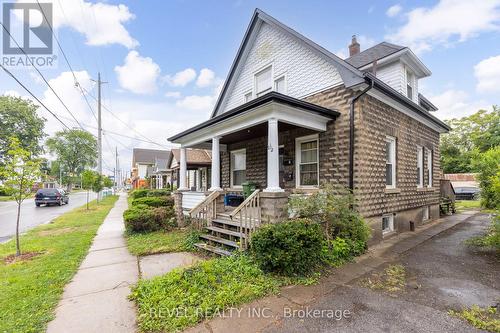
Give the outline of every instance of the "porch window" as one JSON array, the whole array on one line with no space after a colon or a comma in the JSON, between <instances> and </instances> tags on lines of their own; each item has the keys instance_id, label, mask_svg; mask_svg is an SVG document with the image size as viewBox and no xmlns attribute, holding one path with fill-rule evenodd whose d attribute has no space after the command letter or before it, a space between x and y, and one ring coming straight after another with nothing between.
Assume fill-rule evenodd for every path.
<instances>
[{"instance_id":1,"label":"porch window","mask_svg":"<svg viewBox=\"0 0 500 333\"><path fill-rule=\"evenodd\" d=\"M270 66L266 68L255 74L255 87L256 97L262 96L263 95L272 90L272 67Z\"/></svg>"},{"instance_id":2,"label":"porch window","mask_svg":"<svg viewBox=\"0 0 500 333\"><path fill-rule=\"evenodd\" d=\"M319 184L319 170L318 159L319 161L318 139L318 135L296 138L297 166L297 187L317 187Z\"/></svg>"},{"instance_id":3,"label":"porch window","mask_svg":"<svg viewBox=\"0 0 500 333\"><path fill-rule=\"evenodd\" d=\"M386 139L386 188L396 188L396 138L387 136Z\"/></svg>"},{"instance_id":4,"label":"porch window","mask_svg":"<svg viewBox=\"0 0 500 333\"><path fill-rule=\"evenodd\" d=\"M423 161L423 147L419 146L417 146L417 187L421 188L422 186L423 188L423 182L424 177L423 168L424 168Z\"/></svg>"},{"instance_id":5,"label":"porch window","mask_svg":"<svg viewBox=\"0 0 500 333\"><path fill-rule=\"evenodd\" d=\"M246 181L246 149L240 149L242 150L232 151L231 154L231 187L241 187L242 183Z\"/></svg>"},{"instance_id":6,"label":"porch window","mask_svg":"<svg viewBox=\"0 0 500 333\"><path fill-rule=\"evenodd\" d=\"M428 174L428 178L427 185L428 187L432 187L433 185L432 179L433 177L433 165L432 150L430 149L426 149L426 153Z\"/></svg>"},{"instance_id":7,"label":"porch window","mask_svg":"<svg viewBox=\"0 0 500 333\"><path fill-rule=\"evenodd\" d=\"M391 214L387 215L384 215L382 218L382 230L383 234L385 234L394 231L394 216Z\"/></svg>"},{"instance_id":8,"label":"porch window","mask_svg":"<svg viewBox=\"0 0 500 333\"><path fill-rule=\"evenodd\" d=\"M279 93L285 94L286 90L285 87L285 76L282 76L275 80L275 85L274 90Z\"/></svg>"}]
</instances>

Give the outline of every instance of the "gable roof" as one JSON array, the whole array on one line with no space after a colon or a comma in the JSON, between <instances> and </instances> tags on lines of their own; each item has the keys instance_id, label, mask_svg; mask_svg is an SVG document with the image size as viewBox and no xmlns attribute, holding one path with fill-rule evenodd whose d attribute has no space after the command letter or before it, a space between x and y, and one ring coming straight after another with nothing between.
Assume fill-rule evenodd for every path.
<instances>
[{"instance_id":1,"label":"gable roof","mask_svg":"<svg viewBox=\"0 0 500 333\"><path fill-rule=\"evenodd\" d=\"M136 163L149 164L154 164L156 159L156 158L163 159L169 159L171 152L168 150L144 149L146 148L134 148L133 151L132 163L133 167Z\"/></svg>"},{"instance_id":2,"label":"gable roof","mask_svg":"<svg viewBox=\"0 0 500 333\"><path fill-rule=\"evenodd\" d=\"M280 22L260 9L256 8L236 55L218 98L214 107L211 117L215 117L219 108L220 108L229 88L229 86L237 69L245 55L245 50L249 45L253 35L259 26L259 22L264 22L290 35L309 47L314 51L329 60L337 69L346 87L350 87L363 82L363 76L362 72L336 55L322 47L306 37Z\"/></svg>"},{"instance_id":3,"label":"gable roof","mask_svg":"<svg viewBox=\"0 0 500 333\"><path fill-rule=\"evenodd\" d=\"M385 42L382 42L361 52L344 60L356 68L360 68L364 66L372 63L375 61L383 58L406 48L406 47Z\"/></svg>"},{"instance_id":4,"label":"gable roof","mask_svg":"<svg viewBox=\"0 0 500 333\"><path fill-rule=\"evenodd\" d=\"M211 164L211 152L210 150L198 149L188 149L190 148L186 149L186 164L204 165ZM180 161L180 149L172 149L172 156L177 160L175 161Z\"/></svg>"}]
</instances>

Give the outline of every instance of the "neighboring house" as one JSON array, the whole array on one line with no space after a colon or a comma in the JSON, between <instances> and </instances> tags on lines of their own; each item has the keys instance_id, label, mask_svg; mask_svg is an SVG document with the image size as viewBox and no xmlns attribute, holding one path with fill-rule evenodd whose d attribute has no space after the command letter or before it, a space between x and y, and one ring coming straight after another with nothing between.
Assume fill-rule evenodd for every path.
<instances>
[{"instance_id":1,"label":"neighboring house","mask_svg":"<svg viewBox=\"0 0 500 333\"><path fill-rule=\"evenodd\" d=\"M185 183L187 188L192 191L196 191L203 192L207 191L210 186L211 170L211 151L202 149L186 149L186 179ZM181 160L180 149L171 149L172 154L168 165L170 170L171 170L173 182L179 189L180 186L180 166L179 161Z\"/></svg>"},{"instance_id":2,"label":"neighboring house","mask_svg":"<svg viewBox=\"0 0 500 333\"><path fill-rule=\"evenodd\" d=\"M156 176L154 167L158 160L169 160L171 153L169 150L162 150L139 148L133 148L132 167L132 175L131 179L133 188L150 187L153 185L153 182L148 182L148 179L153 180Z\"/></svg>"},{"instance_id":3,"label":"neighboring house","mask_svg":"<svg viewBox=\"0 0 500 333\"><path fill-rule=\"evenodd\" d=\"M246 230L256 228L261 221L275 222L287 216L286 204L290 194L309 193L318 189L321 183L328 182L352 188L359 201L359 211L367 220L372 229L373 241L378 241L399 231L409 230L411 221L417 224L439 217L440 177L439 135L449 130L448 126L430 113L437 108L419 93L419 80L432 74L409 48L386 43L381 43L361 52L355 35L350 46L350 57L343 60L265 13L256 9L225 82L210 119L168 139L181 145L181 150L211 145L212 157L211 191L240 192L244 181L256 182L261 190L253 193L249 199L233 212L255 214L244 220L251 225ZM218 207L216 215L210 216L206 223L219 223L229 216L233 222L239 215L223 215ZM220 195L214 193L204 201L207 208L213 200L220 200ZM204 219L200 213L208 211L200 206L193 213L197 219ZM181 176L188 166L180 154ZM187 182L181 178L179 190L187 190ZM181 191L177 196L178 203L183 199Z\"/></svg>"},{"instance_id":4,"label":"neighboring house","mask_svg":"<svg viewBox=\"0 0 500 333\"><path fill-rule=\"evenodd\" d=\"M156 157L154 165L152 167L152 177L153 187L157 189L171 188L172 182L171 171L168 166L169 159L162 158ZM169 154L169 158L173 155Z\"/></svg>"}]
</instances>

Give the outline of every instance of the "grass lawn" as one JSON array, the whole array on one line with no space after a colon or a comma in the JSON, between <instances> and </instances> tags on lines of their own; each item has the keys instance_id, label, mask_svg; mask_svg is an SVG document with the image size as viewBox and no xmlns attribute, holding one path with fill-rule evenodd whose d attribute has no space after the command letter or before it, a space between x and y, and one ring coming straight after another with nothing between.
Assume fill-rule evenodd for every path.
<instances>
[{"instance_id":1,"label":"grass lawn","mask_svg":"<svg viewBox=\"0 0 500 333\"><path fill-rule=\"evenodd\" d=\"M14 200L12 197L8 196L0 196L0 202L10 201Z\"/></svg>"},{"instance_id":2,"label":"grass lawn","mask_svg":"<svg viewBox=\"0 0 500 333\"><path fill-rule=\"evenodd\" d=\"M130 252L134 255L140 256L161 253L174 252L193 251L194 243L198 241L199 234L188 229L177 229L170 231L160 231L145 233L127 233L126 235L127 245Z\"/></svg>"},{"instance_id":3,"label":"grass lawn","mask_svg":"<svg viewBox=\"0 0 500 333\"><path fill-rule=\"evenodd\" d=\"M455 207L457 212L462 212L468 210L475 209L479 209L481 208L479 200L457 200L455 203Z\"/></svg>"},{"instance_id":4,"label":"grass lawn","mask_svg":"<svg viewBox=\"0 0 500 333\"><path fill-rule=\"evenodd\" d=\"M40 253L29 260L7 263L5 258L15 253L15 242L11 241L0 246L0 332L41 332L45 330L46 324L55 317L53 312L62 294L64 287L73 276L87 252L98 228L118 198L117 196L110 196L105 198L98 204L91 202L89 212L83 206L64 214L57 218L50 224L38 226L21 236L21 250L23 254L34 253Z\"/></svg>"}]
</instances>

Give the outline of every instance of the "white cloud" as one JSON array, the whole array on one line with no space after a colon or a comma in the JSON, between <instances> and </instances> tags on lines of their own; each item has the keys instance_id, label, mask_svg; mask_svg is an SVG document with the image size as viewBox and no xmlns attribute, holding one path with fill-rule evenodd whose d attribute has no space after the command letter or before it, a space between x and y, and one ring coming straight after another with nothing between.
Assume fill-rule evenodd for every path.
<instances>
[{"instance_id":1,"label":"white cloud","mask_svg":"<svg viewBox=\"0 0 500 333\"><path fill-rule=\"evenodd\" d=\"M8 90L3 93L4 96L17 97L21 97L21 94L18 92L14 90Z\"/></svg>"},{"instance_id":2,"label":"white cloud","mask_svg":"<svg viewBox=\"0 0 500 333\"><path fill-rule=\"evenodd\" d=\"M135 18L135 15L130 12L128 7L122 4L117 5L113 5L101 2L93 3L87 2L83 0L66 0L62 1L54 2L53 9L54 13L54 25L55 29L67 26L86 36L86 44L96 46L114 44L121 44L128 48L135 48L139 43L131 37L124 24Z\"/></svg>"},{"instance_id":3,"label":"white cloud","mask_svg":"<svg viewBox=\"0 0 500 333\"><path fill-rule=\"evenodd\" d=\"M196 77L196 72L195 70L191 68L187 68L187 69L181 71L172 76L168 75L165 76L164 79L169 85L176 87L183 87L194 80Z\"/></svg>"},{"instance_id":4,"label":"white cloud","mask_svg":"<svg viewBox=\"0 0 500 333\"><path fill-rule=\"evenodd\" d=\"M490 31L498 31L500 27L500 0L482 1L456 0L441 0L438 4L433 7L420 7L412 10L405 14L407 18L407 22L393 33L386 36L388 40L396 43L400 43L411 47L415 52L419 53L430 50L436 45L441 44L448 45L455 42L462 42L483 32Z\"/></svg>"},{"instance_id":5,"label":"white cloud","mask_svg":"<svg viewBox=\"0 0 500 333\"><path fill-rule=\"evenodd\" d=\"M157 87L157 80L160 74L160 68L150 57L141 57L137 51L134 50L129 52L125 59L125 62L123 66L115 66L115 72L117 73L117 77L121 87L137 94L150 94L156 91Z\"/></svg>"},{"instance_id":6,"label":"white cloud","mask_svg":"<svg viewBox=\"0 0 500 333\"><path fill-rule=\"evenodd\" d=\"M205 68L203 68L200 72L200 73L197 79L196 84L198 87L207 87L213 85L216 79L215 74L212 70Z\"/></svg>"},{"instance_id":7,"label":"white cloud","mask_svg":"<svg viewBox=\"0 0 500 333\"><path fill-rule=\"evenodd\" d=\"M458 118L470 115L476 112L480 109L490 109L491 105L484 101L472 101L467 93L461 90L449 89L438 95L430 96L428 99L440 109L434 114L441 119L445 119Z\"/></svg>"},{"instance_id":8,"label":"white cloud","mask_svg":"<svg viewBox=\"0 0 500 333\"><path fill-rule=\"evenodd\" d=\"M173 98L176 99L181 97L181 93L178 91L169 91L165 93L165 96L169 98Z\"/></svg>"},{"instance_id":9,"label":"white cloud","mask_svg":"<svg viewBox=\"0 0 500 333\"><path fill-rule=\"evenodd\" d=\"M402 10L402 7L399 3L388 8L386 12L386 15L390 17L394 17L398 15Z\"/></svg>"},{"instance_id":10,"label":"white cloud","mask_svg":"<svg viewBox=\"0 0 500 333\"><path fill-rule=\"evenodd\" d=\"M211 110L215 102L215 97L208 95L204 96L193 95L187 96L180 100L176 102L176 106L190 110L201 111L207 111L207 112Z\"/></svg>"},{"instance_id":11,"label":"white cloud","mask_svg":"<svg viewBox=\"0 0 500 333\"><path fill-rule=\"evenodd\" d=\"M500 55L492 57L483 60L474 66L474 73L477 80L478 81L476 87L477 91L482 93L493 92L500 92Z\"/></svg>"}]
</instances>

